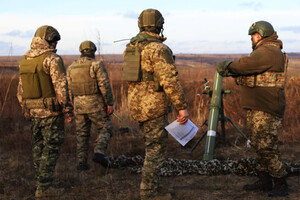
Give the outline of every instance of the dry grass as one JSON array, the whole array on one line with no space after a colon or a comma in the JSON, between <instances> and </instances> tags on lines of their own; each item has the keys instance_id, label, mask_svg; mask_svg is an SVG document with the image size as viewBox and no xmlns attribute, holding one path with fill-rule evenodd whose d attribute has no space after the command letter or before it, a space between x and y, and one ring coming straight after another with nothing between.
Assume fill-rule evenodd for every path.
<instances>
[{"instance_id":1,"label":"dry grass","mask_svg":"<svg viewBox=\"0 0 300 200\"><path fill-rule=\"evenodd\" d=\"M0 199L33 199L33 195L35 186L31 152L31 140L30 123L24 120L16 96L16 90L18 82L17 65L20 57L14 57L8 62L6 58L0 57L0 111L2 115L0 115ZM78 173L75 168L75 151L76 139L74 135L74 124L66 126L67 135L61 151L56 170L55 186L66 188L66 193L62 199L107 199L111 200L122 199L138 199L138 189L141 175L130 174L126 171L112 169L109 173L94 165L89 172ZM219 61L225 59L236 59L241 55L177 55L176 60L180 78L189 105L188 109L192 121L196 124L202 124L209 114L208 106L211 101L207 95L196 95L203 91L204 78L208 79L212 88L215 70L214 65ZM249 181L249 177L227 176L221 176L205 177L201 176L167 177L162 179L164 184L172 186L176 191L175 199L266 199L264 193L246 193L240 190L242 183ZM283 153L283 160L293 162L299 162L300 146L297 142L300 137L300 111L298 107L300 98L300 54L290 56L289 79L286 88L287 106L284 121L284 126L280 136L281 143L280 148ZM139 126L130 118L127 105L127 85L121 81L121 73L122 59L121 55L106 55L104 58L110 77L115 99L115 113L137 131ZM123 124L113 117L114 135L109 145L107 155L114 156L124 154L128 156L144 155L143 137L139 134L125 133L119 128L124 128ZM217 141L217 147L215 153L216 158L221 159L231 158L235 159L255 155L245 148L245 142L237 132L231 126L227 124L227 145L222 145ZM231 78L225 78L223 82L223 88L232 90L230 94L224 96L225 115L231 118L242 130L246 131L245 122L245 112L240 107L239 89ZM173 138L169 137L168 156L184 159L202 159L204 148L204 141L200 144L192 154L187 153L206 128L202 127L196 137L185 147L181 147ZM300 198L299 183L299 177L293 177L289 179L292 190L291 199ZM66 66L79 56L63 56ZM176 111L169 115L170 121L176 119ZM92 155L92 142L89 154Z\"/></svg>"}]
</instances>

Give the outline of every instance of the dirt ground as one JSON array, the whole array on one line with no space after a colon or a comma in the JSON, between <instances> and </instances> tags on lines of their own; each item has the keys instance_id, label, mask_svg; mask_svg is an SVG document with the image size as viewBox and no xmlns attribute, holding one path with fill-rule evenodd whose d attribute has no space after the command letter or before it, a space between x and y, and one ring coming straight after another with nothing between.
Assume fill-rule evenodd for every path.
<instances>
[{"instance_id":1,"label":"dirt ground","mask_svg":"<svg viewBox=\"0 0 300 200\"><path fill-rule=\"evenodd\" d=\"M61 154L56 167L54 186L58 188L64 188L65 192L59 199L68 200L84 200L89 199L94 200L135 200L139 199L139 186L141 179L140 174L133 173L127 169L111 169L107 170L92 162L90 157L91 170L80 172L76 171L75 150L75 136L67 132L67 136L61 150ZM269 198L266 193L260 192L246 192L242 190L243 184L254 181L256 178L252 176L240 176L232 174L205 176L194 174L191 175L161 177L162 186L173 188L175 191L173 195L173 200L207 200L222 199L226 200L241 199L255 199L259 200L272 199L300 199L300 179L299 175L289 176L288 181L290 188L290 195L285 198ZM0 200L29 200L34 199L35 186L34 173L32 162L30 139L31 136L30 131L25 129L24 132L16 133L1 138L0 153ZM142 138L130 133L121 133L117 132L113 138L109 147L108 152L108 156L116 156L124 154L128 156L133 156L139 154L143 155ZM229 142L225 145L217 144L215 152L215 157L220 160L228 158L235 159L254 156L254 152L246 148L243 139L235 135L227 138ZM169 137L168 157L182 159L201 160L204 148L204 141L197 147L192 154L187 153L195 142L196 138L184 148L179 145L173 138ZM300 163L300 144L296 142L280 142L280 148L285 162ZM118 142L125 141L122 146Z\"/></svg>"}]
</instances>

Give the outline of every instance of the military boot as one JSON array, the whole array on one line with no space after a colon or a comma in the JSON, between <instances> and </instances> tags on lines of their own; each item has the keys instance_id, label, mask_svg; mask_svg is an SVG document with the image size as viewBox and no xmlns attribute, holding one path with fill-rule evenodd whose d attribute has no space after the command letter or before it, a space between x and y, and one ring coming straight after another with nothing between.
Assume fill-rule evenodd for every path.
<instances>
[{"instance_id":1,"label":"military boot","mask_svg":"<svg viewBox=\"0 0 300 200\"><path fill-rule=\"evenodd\" d=\"M105 157L105 155L99 153L95 153L92 159L93 161L102 165L103 167L107 168L111 167L110 166L109 160Z\"/></svg>"},{"instance_id":2,"label":"military boot","mask_svg":"<svg viewBox=\"0 0 300 200\"><path fill-rule=\"evenodd\" d=\"M259 172L258 175L258 180L251 184L247 184L243 186L243 189L247 191L271 191L272 189L272 177L266 172Z\"/></svg>"},{"instance_id":3,"label":"military boot","mask_svg":"<svg viewBox=\"0 0 300 200\"><path fill-rule=\"evenodd\" d=\"M58 189L51 187L48 188L44 190L40 188L37 188L35 194L35 198L53 197L58 197L62 195L64 191L64 189Z\"/></svg>"},{"instance_id":4,"label":"military boot","mask_svg":"<svg viewBox=\"0 0 300 200\"><path fill-rule=\"evenodd\" d=\"M287 185L286 177L278 178L274 178L273 176L274 186L273 190L268 193L269 198L270 197L281 196L287 196L288 194L288 183Z\"/></svg>"}]
</instances>

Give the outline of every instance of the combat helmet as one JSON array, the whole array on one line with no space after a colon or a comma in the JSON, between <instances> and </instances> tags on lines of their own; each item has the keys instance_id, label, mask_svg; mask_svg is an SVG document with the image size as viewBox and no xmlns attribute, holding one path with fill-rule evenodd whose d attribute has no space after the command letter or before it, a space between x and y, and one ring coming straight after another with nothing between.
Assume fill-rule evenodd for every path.
<instances>
[{"instance_id":1,"label":"combat helmet","mask_svg":"<svg viewBox=\"0 0 300 200\"><path fill-rule=\"evenodd\" d=\"M54 27L46 25L39 27L36 31L34 37L40 37L50 43L51 42L59 41L61 38L59 33Z\"/></svg>"},{"instance_id":2,"label":"combat helmet","mask_svg":"<svg viewBox=\"0 0 300 200\"><path fill-rule=\"evenodd\" d=\"M141 31L146 27L151 28L151 27L155 27L156 29L160 31L163 27L164 21L164 19L162 15L158 10L154 9L145 9L147 10L143 10L138 19L138 26Z\"/></svg>"},{"instance_id":3,"label":"combat helmet","mask_svg":"<svg viewBox=\"0 0 300 200\"><path fill-rule=\"evenodd\" d=\"M258 21L254 23L253 23L249 29L248 34L249 35L251 35L255 33L259 33L262 38L268 37L272 35L275 32L273 27L269 22L265 21Z\"/></svg>"},{"instance_id":4,"label":"combat helmet","mask_svg":"<svg viewBox=\"0 0 300 200\"><path fill-rule=\"evenodd\" d=\"M85 51L90 51L94 53L94 51L95 53L97 49L95 45L92 41L86 40L87 41L83 41L81 44L80 43L79 50L81 53Z\"/></svg>"}]
</instances>

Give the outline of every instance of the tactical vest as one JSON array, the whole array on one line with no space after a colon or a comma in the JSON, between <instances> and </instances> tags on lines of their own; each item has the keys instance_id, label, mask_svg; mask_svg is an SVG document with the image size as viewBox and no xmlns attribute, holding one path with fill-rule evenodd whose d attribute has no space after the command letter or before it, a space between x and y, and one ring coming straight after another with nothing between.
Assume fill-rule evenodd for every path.
<instances>
[{"instance_id":1,"label":"tactical vest","mask_svg":"<svg viewBox=\"0 0 300 200\"><path fill-rule=\"evenodd\" d=\"M90 74L90 69L92 62L93 61L88 61L84 63L74 63L71 65L70 74L71 82L68 84L70 84L70 88L74 96L86 95L90 95L99 93L97 81L97 79L91 77Z\"/></svg>"},{"instance_id":2,"label":"tactical vest","mask_svg":"<svg viewBox=\"0 0 300 200\"><path fill-rule=\"evenodd\" d=\"M49 55L49 53L45 53L41 55L32 59L27 60L25 56L22 57L20 64L19 72L21 77L23 89L23 98L26 99L34 99L50 97L56 97L55 92L53 87L52 80L49 74L46 74L43 68L43 62L45 58L45 57Z\"/></svg>"},{"instance_id":3,"label":"tactical vest","mask_svg":"<svg viewBox=\"0 0 300 200\"><path fill-rule=\"evenodd\" d=\"M283 53L284 59L284 72L265 72L261 74L249 76L243 76L237 77L236 81L238 85L246 86L251 87L257 87L255 86L262 87L273 87L284 88L286 81L287 73L288 61L288 57L286 53Z\"/></svg>"},{"instance_id":4,"label":"tactical vest","mask_svg":"<svg viewBox=\"0 0 300 200\"><path fill-rule=\"evenodd\" d=\"M151 42L159 42L161 43L162 41L154 37L144 33L139 33L136 37L132 38L130 43L128 44L127 45L124 54L124 61L122 71L122 80L127 81L133 82L150 81L154 81L156 91L162 91L162 89L156 77L153 72L148 72L144 70L141 69L141 53L144 47L145 46Z\"/></svg>"}]
</instances>

